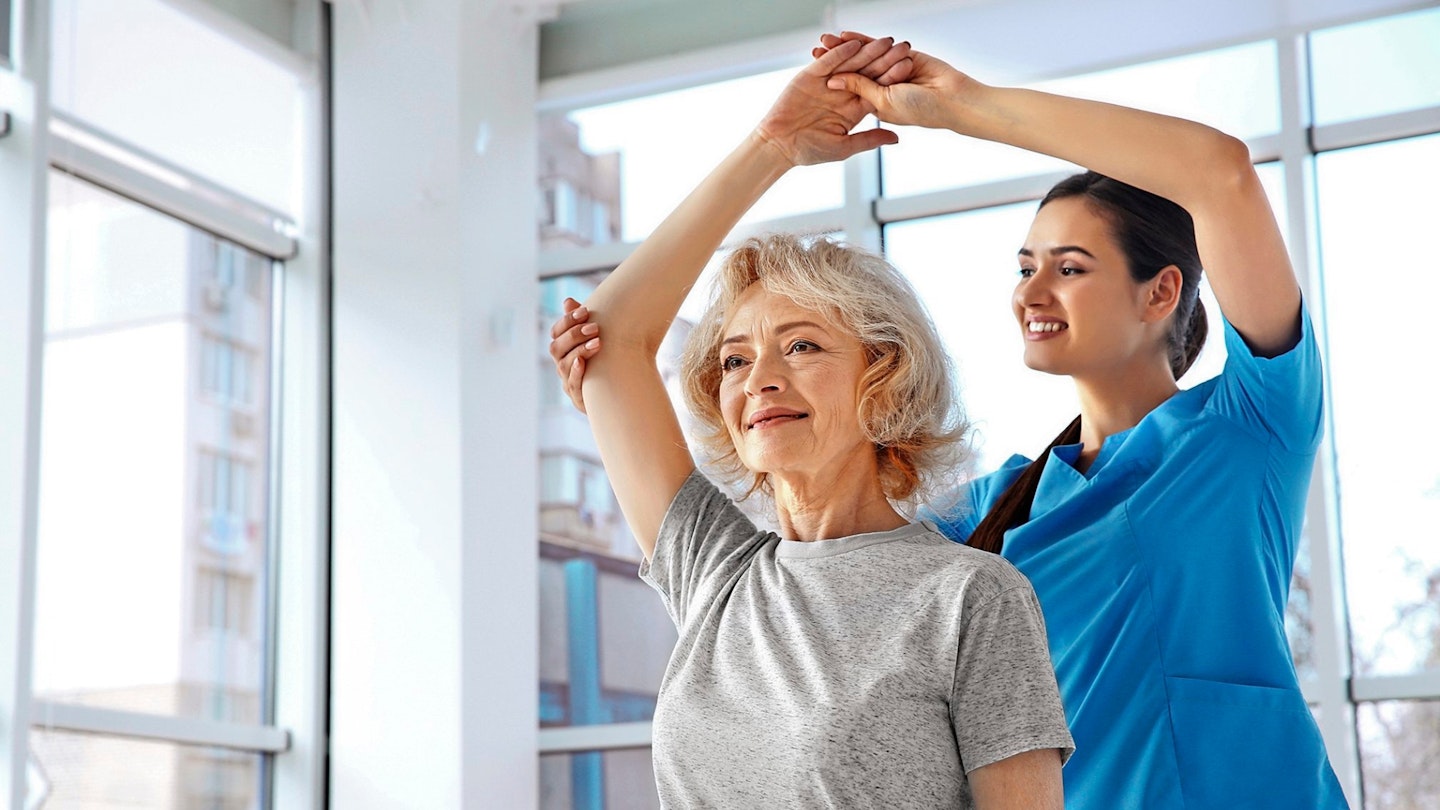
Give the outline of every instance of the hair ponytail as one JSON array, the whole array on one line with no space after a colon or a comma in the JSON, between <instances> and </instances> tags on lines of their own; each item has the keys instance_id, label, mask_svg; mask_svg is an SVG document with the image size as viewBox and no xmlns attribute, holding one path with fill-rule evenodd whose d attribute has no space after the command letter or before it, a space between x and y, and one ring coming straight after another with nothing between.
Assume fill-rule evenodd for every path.
<instances>
[{"instance_id":1,"label":"hair ponytail","mask_svg":"<svg viewBox=\"0 0 1440 810\"><path fill-rule=\"evenodd\" d=\"M1040 479L1051 451L1057 446L1080 443L1081 417L1077 416L1024 471L1003 493L966 541L966 545L998 554L1002 551L1005 532L1028 521Z\"/></svg>"},{"instance_id":2,"label":"hair ponytail","mask_svg":"<svg viewBox=\"0 0 1440 810\"><path fill-rule=\"evenodd\" d=\"M1171 365L1175 379L1179 380L1195 362L1204 346L1208 335L1208 317L1203 302L1199 301L1197 294L1185 326L1183 343L1176 352L1172 352Z\"/></svg>"}]
</instances>

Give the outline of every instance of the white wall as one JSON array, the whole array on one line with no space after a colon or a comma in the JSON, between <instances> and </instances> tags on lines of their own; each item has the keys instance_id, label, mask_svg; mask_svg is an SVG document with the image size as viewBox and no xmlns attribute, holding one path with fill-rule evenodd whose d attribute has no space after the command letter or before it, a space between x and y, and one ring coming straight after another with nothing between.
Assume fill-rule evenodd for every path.
<instances>
[{"instance_id":1,"label":"white wall","mask_svg":"<svg viewBox=\"0 0 1440 810\"><path fill-rule=\"evenodd\" d=\"M331 806L349 808L531 808L537 803L536 494L537 341L535 95L537 28L529 14L505 3L474 0L334 4L334 443Z\"/></svg>"}]
</instances>

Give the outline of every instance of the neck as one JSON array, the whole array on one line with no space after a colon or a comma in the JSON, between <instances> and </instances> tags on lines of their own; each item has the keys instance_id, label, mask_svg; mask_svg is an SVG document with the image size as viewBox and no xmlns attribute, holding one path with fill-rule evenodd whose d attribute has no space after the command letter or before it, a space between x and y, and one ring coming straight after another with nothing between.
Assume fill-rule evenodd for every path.
<instances>
[{"instance_id":1,"label":"neck","mask_svg":"<svg viewBox=\"0 0 1440 810\"><path fill-rule=\"evenodd\" d=\"M838 470L816 475L773 474L770 478L773 488L781 537L803 541L833 539L863 533L885 531L905 525L909 522L896 511L885 496L878 475L858 475L852 471Z\"/></svg>"},{"instance_id":2,"label":"neck","mask_svg":"<svg viewBox=\"0 0 1440 810\"><path fill-rule=\"evenodd\" d=\"M1081 438L1082 442L1081 465L1082 471L1097 456L1108 437L1134 427L1145 416L1176 393L1179 389L1166 361L1163 366L1152 364L1142 367L1132 367L1111 375L1075 379L1082 415Z\"/></svg>"}]
</instances>

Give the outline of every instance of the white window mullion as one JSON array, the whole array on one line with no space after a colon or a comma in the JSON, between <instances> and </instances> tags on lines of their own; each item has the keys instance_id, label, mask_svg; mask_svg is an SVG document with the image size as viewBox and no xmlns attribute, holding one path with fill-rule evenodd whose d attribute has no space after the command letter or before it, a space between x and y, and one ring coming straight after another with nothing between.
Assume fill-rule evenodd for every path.
<instances>
[{"instance_id":1,"label":"white window mullion","mask_svg":"<svg viewBox=\"0 0 1440 810\"><path fill-rule=\"evenodd\" d=\"M1351 805L1360 806L1360 767L1354 708L1349 695L1350 661L1338 514L1338 483L1333 446L1333 425L1327 396L1326 413L1327 429L1311 480L1305 521L1309 543L1313 653L1317 679L1309 691L1320 707L1319 724L1333 766ZM1325 337L1323 291L1316 247L1318 241L1310 134L1310 83L1307 35L1295 34L1277 39L1281 114L1280 153L1286 202L1288 247L1322 347Z\"/></svg>"}]
</instances>

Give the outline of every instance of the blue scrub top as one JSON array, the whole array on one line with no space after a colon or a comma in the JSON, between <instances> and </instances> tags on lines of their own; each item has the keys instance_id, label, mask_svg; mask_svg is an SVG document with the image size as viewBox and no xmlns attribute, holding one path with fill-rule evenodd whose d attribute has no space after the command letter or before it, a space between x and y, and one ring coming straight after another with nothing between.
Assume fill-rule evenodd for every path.
<instances>
[{"instance_id":1,"label":"blue scrub top","mask_svg":"<svg viewBox=\"0 0 1440 810\"><path fill-rule=\"evenodd\" d=\"M1040 480L1029 522L1006 533L1003 554L1031 580L1043 608L1051 652L1077 750L1063 771L1067 808L1334 808L1347 806L1312 715L1300 691L1284 628L1284 615L1312 466L1323 430L1321 365L1308 317L1302 314L1302 337L1293 349L1272 359L1257 358L1230 324L1223 326L1228 357L1223 374L1171 397L1131 429L1109 437L1085 475L1074 468L1080 445L1055 447ZM1030 460L1016 455L995 473L971 483L969 505L937 526L962 542Z\"/></svg>"}]
</instances>

